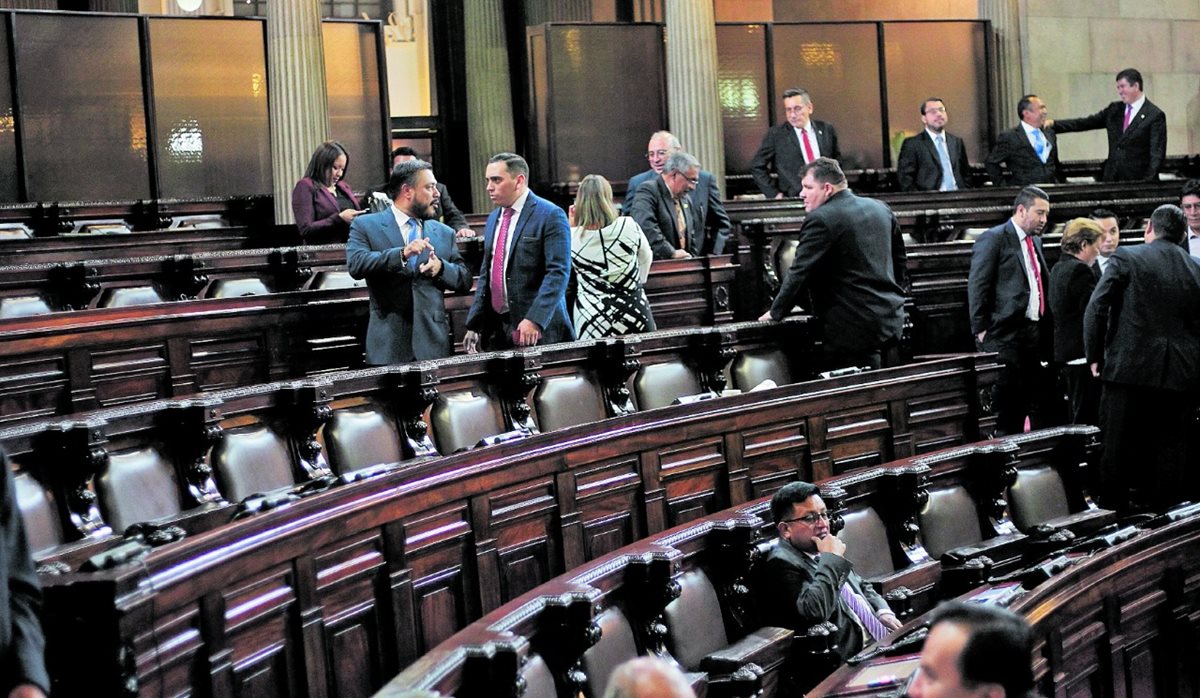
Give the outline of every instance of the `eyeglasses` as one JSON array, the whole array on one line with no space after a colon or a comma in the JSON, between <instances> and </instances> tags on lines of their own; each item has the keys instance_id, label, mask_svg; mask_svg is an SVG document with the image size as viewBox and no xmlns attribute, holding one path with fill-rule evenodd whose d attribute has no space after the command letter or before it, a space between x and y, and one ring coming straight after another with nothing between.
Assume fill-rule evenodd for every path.
<instances>
[{"instance_id":1,"label":"eyeglasses","mask_svg":"<svg viewBox=\"0 0 1200 698\"><path fill-rule=\"evenodd\" d=\"M658 150L649 151L644 155L648 159L659 158L663 158L670 154L670 151L663 149Z\"/></svg>"},{"instance_id":2,"label":"eyeglasses","mask_svg":"<svg viewBox=\"0 0 1200 698\"><path fill-rule=\"evenodd\" d=\"M681 172L672 172L669 174L674 174L675 176L684 178L687 181L693 186L698 186L700 180L699 177L693 178L688 177Z\"/></svg>"},{"instance_id":3,"label":"eyeglasses","mask_svg":"<svg viewBox=\"0 0 1200 698\"><path fill-rule=\"evenodd\" d=\"M801 522L807 525L814 525L819 521L824 521L829 522L831 519L831 514L827 511L820 512L814 512L803 516L790 519L785 519L781 521L782 523Z\"/></svg>"}]
</instances>

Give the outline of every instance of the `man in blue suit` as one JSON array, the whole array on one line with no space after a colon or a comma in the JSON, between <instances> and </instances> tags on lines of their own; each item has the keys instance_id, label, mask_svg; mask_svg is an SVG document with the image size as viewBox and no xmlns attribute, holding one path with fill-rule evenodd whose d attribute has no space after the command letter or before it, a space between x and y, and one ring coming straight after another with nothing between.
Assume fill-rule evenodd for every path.
<instances>
[{"instance_id":1,"label":"man in blue suit","mask_svg":"<svg viewBox=\"0 0 1200 698\"><path fill-rule=\"evenodd\" d=\"M457 249L454 231L436 220L427 220L439 198L438 186L429 163L413 160L396 165L386 188L394 203L388 210L359 217L352 223L346 248L348 270L352 277L366 280L370 295L370 310L366 344L367 364L382 365L446 357L452 353L450 329L445 309L444 292L448 290L463 292L469 290L472 278Z\"/></svg>"},{"instance_id":2,"label":"man in blue suit","mask_svg":"<svg viewBox=\"0 0 1200 698\"><path fill-rule=\"evenodd\" d=\"M531 192L528 187L529 165L520 155L501 153L492 157L486 169L488 197L499 207L489 216L485 230L484 253L475 299L467 317L464 346L468 353L569 341L576 338L567 314L565 295L570 272L571 257L569 224L562 209Z\"/></svg>"},{"instance_id":3,"label":"man in blue suit","mask_svg":"<svg viewBox=\"0 0 1200 698\"><path fill-rule=\"evenodd\" d=\"M1051 343L1053 325L1048 319L1049 274L1042 251L1040 233L1047 221L1050 205L1047 193L1034 186L1027 186L1019 192L1014 202L1014 213L1010 220L983 233L973 245L968 290L971 330L981 351L997 352L1002 368L993 391L997 435L1022 433L1025 420L1033 410L1042 379L1039 353Z\"/></svg>"}]
</instances>

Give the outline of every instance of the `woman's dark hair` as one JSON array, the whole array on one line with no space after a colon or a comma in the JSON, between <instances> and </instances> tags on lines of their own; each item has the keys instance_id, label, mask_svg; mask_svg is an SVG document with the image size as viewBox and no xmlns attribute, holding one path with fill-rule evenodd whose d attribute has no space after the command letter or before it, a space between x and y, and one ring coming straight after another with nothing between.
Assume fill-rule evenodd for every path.
<instances>
[{"instance_id":1,"label":"woman's dark hair","mask_svg":"<svg viewBox=\"0 0 1200 698\"><path fill-rule=\"evenodd\" d=\"M312 155L305 171L304 176L309 178L325 186L330 186L329 175L337 158L343 154L346 158L346 167L343 171L342 178L344 180L349 164L349 156L344 147L338 141L326 141L316 148Z\"/></svg>"}]
</instances>

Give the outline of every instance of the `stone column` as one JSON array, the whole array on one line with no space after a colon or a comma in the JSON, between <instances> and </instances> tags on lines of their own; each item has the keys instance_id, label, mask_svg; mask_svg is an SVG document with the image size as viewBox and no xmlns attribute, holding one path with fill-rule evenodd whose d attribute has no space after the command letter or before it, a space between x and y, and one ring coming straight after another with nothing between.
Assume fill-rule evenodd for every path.
<instances>
[{"instance_id":1,"label":"stone column","mask_svg":"<svg viewBox=\"0 0 1200 698\"><path fill-rule=\"evenodd\" d=\"M300 179L314 149L330 136L321 24L321 8L319 0L289 0L288 2L267 2L267 56L270 105L271 148L273 168L275 221L280 224L294 222L291 206L291 191L296 181Z\"/></svg>"},{"instance_id":2,"label":"stone column","mask_svg":"<svg viewBox=\"0 0 1200 698\"><path fill-rule=\"evenodd\" d=\"M487 212L493 207L483 186L487 160L497 152L514 151L515 137L511 88L503 6L503 0L471 0L463 3L464 9L469 164L473 195L471 211Z\"/></svg>"},{"instance_id":3,"label":"stone column","mask_svg":"<svg viewBox=\"0 0 1200 698\"><path fill-rule=\"evenodd\" d=\"M714 174L724 196L724 144L720 105L717 92L717 56L713 0L665 0L667 89L670 129L680 140L686 150L697 157L704 169Z\"/></svg>"},{"instance_id":4,"label":"stone column","mask_svg":"<svg viewBox=\"0 0 1200 698\"><path fill-rule=\"evenodd\" d=\"M1019 0L978 0L979 17L991 21L995 60L994 73L996 83L994 111L993 116L998 132L1016 124L1016 105L1020 98L1029 91L1023 81L1022 26Z\"/></svg>"}]
</instances>

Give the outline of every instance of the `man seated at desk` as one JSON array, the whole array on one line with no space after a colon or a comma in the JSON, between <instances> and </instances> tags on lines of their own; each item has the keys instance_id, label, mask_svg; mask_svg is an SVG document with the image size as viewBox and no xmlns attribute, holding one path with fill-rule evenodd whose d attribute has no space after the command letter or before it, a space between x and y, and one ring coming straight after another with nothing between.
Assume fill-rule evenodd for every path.
<instances>
[{"instance_id":1,"label":"man seated at desk","mask_svg":"<svg viewBox=\"0 0 1200 698\"><path fill-rule=\"evenodd\" d=\"M771 624L792 629L801 634L814 624L829 621L836 627L837 654L843 662L861 650L865 644L882 639L901 624L884 599L864 583L844 556L846 545L831 533L829 513L816 485L804 482L793 482L784 486L772 497L771 510L779 538L778 543L760 567L755 580L755 596L760 618L771 618Z\"/></svg>"}]
</instances>

